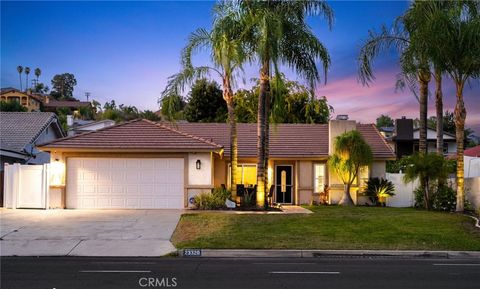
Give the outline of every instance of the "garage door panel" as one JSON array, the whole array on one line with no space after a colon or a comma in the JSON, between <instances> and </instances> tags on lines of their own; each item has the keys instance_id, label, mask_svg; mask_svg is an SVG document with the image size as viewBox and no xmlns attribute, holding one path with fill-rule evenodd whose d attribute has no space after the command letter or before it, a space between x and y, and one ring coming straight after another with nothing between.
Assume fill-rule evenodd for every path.
<instances>
[{"instance_id":1,"label":"garage door panel","mask_svg":"<svg viewBox=\"0 0 480 289\"><path fill-rule=\"evenodd\" d=\"M177 159L157 158L153 159L105 158L69 158L67 162L67 208L129 208L133 209L142 208L184 208L184 159Z\"/></svg>"}]
</instances>

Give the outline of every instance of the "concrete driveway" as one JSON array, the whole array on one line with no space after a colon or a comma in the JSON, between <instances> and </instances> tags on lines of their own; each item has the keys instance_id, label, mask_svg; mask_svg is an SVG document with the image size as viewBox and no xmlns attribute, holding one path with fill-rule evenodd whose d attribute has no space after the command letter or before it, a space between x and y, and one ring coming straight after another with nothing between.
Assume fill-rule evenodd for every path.
<instances>
[{"instance_id":1,"label":"concrete driveway","mask_svg":"<svg viewBox=\"0 0 480 289\"><path fill-rule=\"evenodd\" d=\"M1 209L0 229L0 252L2 256L144 256L161 256L176 250L170 241L183 210L22 210Z\"/></svg>"}]
</instances>

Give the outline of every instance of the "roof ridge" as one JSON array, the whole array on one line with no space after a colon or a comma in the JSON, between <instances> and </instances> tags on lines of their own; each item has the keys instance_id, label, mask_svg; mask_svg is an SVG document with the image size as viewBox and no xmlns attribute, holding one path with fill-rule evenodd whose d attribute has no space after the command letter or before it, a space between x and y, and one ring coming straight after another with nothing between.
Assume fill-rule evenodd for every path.
<instances>
[{"instance_id":1,"label":"roof ridge","mask_svg":"<svg viewBox=\"0 0 480 289\"><path fill-rule=\"evenodd\" d=\"M40 145L40 146L44 146L56 143L62 141L71 139L86 135L87 135L114 128L122 126L128 124L136 122L141 121L141 119L136 119L128 121L113 125L113 126L106 127L96 130L82 133L75 135L57 139L50 142L47 142Z\"/></svg>"},{"instance_id":2,"label":"roof ridge","mask_svg":"<svg viewBox=\"0 0 480 289\"><path fill-rule=\"evenodd\" d=\"M188 137L201 141L210 145L211 145L215 146L219 148L223 148L224 147L212 141L209 141L203 138L177 130L168 126L161 124L157 122L151 121L146 119L142 119L142 121L149 123L154 125L171 131L182 135Z\"/></svg>"},{"instance_id":3,"label":"roof ridge","mask_svg":"<svg viewBox=\"0 0 480 289\"><path fill-rule=\"evenodd\" d=\"M373 127L374 130L381 139L386 146L389 150L391 152L395 155L395 153L391 147L387 142L383 136L379 131L375 124L371 123L372 124L368 124Z\"/></svg>"}]
</instances>

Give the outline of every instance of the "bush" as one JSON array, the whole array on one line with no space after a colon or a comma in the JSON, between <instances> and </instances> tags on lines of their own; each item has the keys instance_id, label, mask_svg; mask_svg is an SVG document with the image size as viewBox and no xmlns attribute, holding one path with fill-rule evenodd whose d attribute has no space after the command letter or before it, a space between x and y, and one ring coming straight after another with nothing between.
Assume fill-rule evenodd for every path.
<instances>
[{"instance_id":1,"label":"bush","mask_svg":"<svg viewBox=\"0 0 480 289\"><path fill-rule=\"evenodd\" d=\"M438 188L433 197L432 207L434 210L443 211L455 211L456 207L456 192L451 187L447 186L442 186Z\"/></svg>"},{"instance_id":2,"label":"bush","mask_svg":"<svg viewBox=\"0 0 480 289\"><path fill-rule=\"evenodd\" d=\"M197 209L204 210L212 210L224 208L226 199L230 198L231 192L224 188L215 188L209 193L205 192L201 193L195 197L195 205Z\"/></svg>"},{"instance_id":3,"label":"bush","mask_svg":"<svg viewBox=\"0 0 480 289\"><path fill-rule=\"evenodd\" d=\"M374 205L379 205L383 204L386 200L386 198L395 195L394 192L395 188L392 182L388 180L381 178L371 178L367 181L367 185L365 193L370 199Z\"/></svg>"}]
</instances>

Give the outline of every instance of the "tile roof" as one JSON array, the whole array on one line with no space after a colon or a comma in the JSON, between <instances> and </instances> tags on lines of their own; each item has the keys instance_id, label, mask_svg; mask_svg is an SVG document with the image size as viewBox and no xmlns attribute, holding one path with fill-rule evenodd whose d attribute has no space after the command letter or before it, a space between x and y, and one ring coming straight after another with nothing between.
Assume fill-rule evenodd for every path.
<instances>
[{"instance_id":1,"label":"tile roof","mask_svg":"<svg viewBox=\"0 0 480 289\"><path fill-rule=\"evenodd\" d=\"M77 108L89 106L91 105L90 102L85 101L65 100L61 100L49 99L48 103L45 102L44 105L45 107L50 108L55 108L68 107Z\"/></svg>"},{"instance_id":2,"label":"tile roof","mask_svg":"<svg viewBox=\"0 0 480 289\"><path fill-rule=\"evenodd\" d=\"M20 152L22 152L25 146L34 142L44 129L48 127L53 122L58 120L54 113L46 112L0 112L0 148ZM62 130L60 134L64 134ZM59 126L59 130L61 130Z\"/></svg>"},{"instance_id":3,"label":"tile roof","mask_svg":"<svg viewBox=\"0 0 480 289\"><path fill-rule=\"evenodd\" d=\"M150 121L137 119L132 121L126 122L116 125L103 128L99 130L85 133L57 140L43 145L44 148L106 149L134 149L157 150L185 150L189 151L204 150L220 150L222 146L202 138L185 133L164 125Z\"/></svg>"},{"instance_id":4,"label":"tile roof","mask_svg":"<svg viewBox=\"0 0 480 289\"><path fill-rule=\"evenodd\" d=\"M270 157L328 157L328 124L278 124L270 126L270 138L269 153ZM224 123L188 123L178 122L170 125L181 131L199 136L203 138L208 139L223 146L225 156L230 156L230 133L228 124ZM371 147L375 158L394 158L395 156L392 150L373 124L357 124L357 128L367 142ZM257 129L256 124L237 123L238 147L239 157L256 157L257 153Z\"/></svg>"},{"instance_id":5,"label":"tile roof","mask_svg":"<svg viewBox=\"0 0 480 289\"><path fill-rule=\"evenodd\" d=\"M478 145L476 146L465 150L464 153L465 156L476 157L480 157L480 145Z\"/></svg>"}]
</instances>

